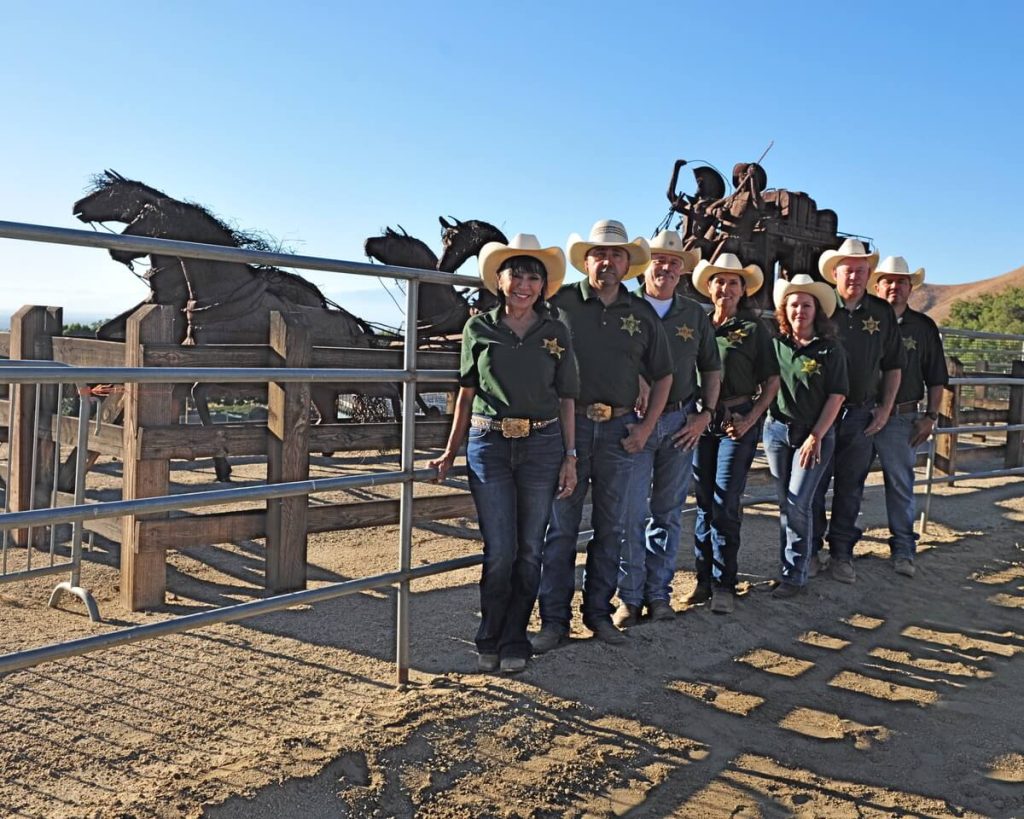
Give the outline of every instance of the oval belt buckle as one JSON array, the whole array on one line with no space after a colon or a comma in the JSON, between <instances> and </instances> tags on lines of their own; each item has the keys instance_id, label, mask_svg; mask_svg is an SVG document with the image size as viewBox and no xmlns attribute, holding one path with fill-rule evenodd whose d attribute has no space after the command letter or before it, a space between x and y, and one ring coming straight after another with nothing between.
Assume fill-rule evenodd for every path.
<instances>
[{"instance_id":1,"label":"oval belt buckle","mask_svg":"<svg viewBox=\"0 0 1024 819\"><path fill-rule=\"evenodd\" d=\"M529 419L523 418L503 418L501 421L501 430L504 437L509 438L520 438L527 437L530 432L530 423Z\"/></svg>"},{"instance_id":2,"label":"oval belt buckle","mask_svg":"<svg viewBox=\"0 0 1024 819\"><path fill-rule=\"evenodd\" d=\"M612 406L601 403L594 403L587 406L586 415L591 421L599 423L609 421L612 417Z\"/></svg>"}]
</instances>

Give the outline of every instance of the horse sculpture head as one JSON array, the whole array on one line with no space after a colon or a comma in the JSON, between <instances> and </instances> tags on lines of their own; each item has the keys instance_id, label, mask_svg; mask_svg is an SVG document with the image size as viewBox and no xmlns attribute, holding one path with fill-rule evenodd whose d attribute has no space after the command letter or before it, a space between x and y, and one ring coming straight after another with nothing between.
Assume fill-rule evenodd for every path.
<instances>
[{"instance_id":1,"label":"horse sculpture head","mask_svg":"<svg viewBox=\"0 0 1024 819\"><path fill-rule=\"evenodd\" d=\"M454 272L469 258L478 254L485 244L493 241L507 243L507 238L501 230L486 222L479 220L461 221L453 218L451 223L443 217L438 217L442 228L442 242L444 250L436 269L446 272Z\"/></svg>"},{"instance_id":2,"label":"horse sculpture head","mask_svg":"<svg viewBox=\"0 0 1024 819\"><path fill-rule=\"evenodd\" d=\"M400 225L401 234L388 226L381 236L367 238L364 244L364 252L366 256L387 265L427 269L436 269L438 262L437 256L425 242L409 235Z\"/></svg>"}]
</instances>

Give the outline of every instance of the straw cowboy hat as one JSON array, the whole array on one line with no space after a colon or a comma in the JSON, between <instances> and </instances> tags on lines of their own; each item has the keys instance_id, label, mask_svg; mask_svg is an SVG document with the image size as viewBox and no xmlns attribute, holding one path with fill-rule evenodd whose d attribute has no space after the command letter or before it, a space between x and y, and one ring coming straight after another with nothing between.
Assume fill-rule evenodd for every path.
<instances>
[{"instance_id":1,"label":"straw cowboy hat","mask_svg":"<svg viewBox=\"0 0 1024 819\"><path fill-rule=\"evenodd\" d=\"M564 252L558 247L541 248L536 235L520 233L515 235L507 245L500 242L489 242L484 245L479 254L479 262L480 276L487 290L497 294L498 271L503 261L516 256L527 256L539 260L543 265L547 274L547 284L544 298L550 298L560 287L564 279L566 266Z\"/></svg>"},{"instance_id":2,"label":"straw cowboy hat","mask_svg":"<svg viewBox=\"0 0 1024 819\"><path fill-rule=\"evenodd\" d=\"M682 260L684 272L691 273L700 260L700 250L684 250L681 235L676 231L666 229L658 233L656 237L649 244L652 259L655 254L663 254L677 257Z\"/></svg>"},{"instance_id":3,"label":"straw cowboy hat","mask_svg":"<svg viewBox=\"0 0 1024 819\"><path fill-rule=\"evenodd\" d=\"M797 274L790 280L780 279L775 282L773 293L774 302L777 307L781 307L788 295L795 293L807 293L815 298L826 316L832 317L837 305L836 295L834 289L826 283L816 281L806 274Z\"/></svg>"},{"instance_id":4,"label":"straw cowboy hat","mask_svg":"<svg viewBox=\"0 0 1024 819\"><path fill-rule=\"evenodd\" d=\"M614 220L600 220L593 225L586 241L577 232L570 235L567 242L567 250L569 261L580 272L586 273L585 260L587 252L596 247L623 247L629 254L629 269L623 280L633 279L643 273L650 260L650 250L646 239L639 237L630 242L624 226L621 222Z\"/></svg>"},{"instance_id":5,"label":"straw cowboy hat","mask_svg":"<svg viewBox=\"0 0 1024 819\"><path fill-rule=\"evenodd\" d=\"M820 272L824 280L834 285L836 284L834 269L843 258L862 258L868 260L869 267L873 269L878 262L879 256L877 252L868 252L860 240L852 238L846 238L837 250L828 250L821 254L818 264Z\"/></svg>"},{"instance_id":6,"label":"straw cowboy hat","mask_svg":"<svg viewBox=\"0 0 1024 819\"><path fill-rule=\"evenodd\" d=\"M763 284L763 274L759 266L752 264L744 267L738 257L731 253L721 253L714 264L702 259L697 265L692 275L693 285L696 290L706 296L710 297L710 279L718 273L730 273L738 275L742 278L745 284L745 291L748 296L757 292Z\"/></svg>"},{"instance_id":7,"label":"straw cowboy hat","mask_svg":"<svg viewBox=\"0 0 1024 819\"><path fill-rule=\"evenodd\" d=\"M869 288L873 289L879 278L886 276L906 276L910 278L911 287L916 287L924 281L925 271L923 267L911 272L908 264L903 256L889 256L884 259L873 272L869 282Z\"/></svg>"}]
</instances>

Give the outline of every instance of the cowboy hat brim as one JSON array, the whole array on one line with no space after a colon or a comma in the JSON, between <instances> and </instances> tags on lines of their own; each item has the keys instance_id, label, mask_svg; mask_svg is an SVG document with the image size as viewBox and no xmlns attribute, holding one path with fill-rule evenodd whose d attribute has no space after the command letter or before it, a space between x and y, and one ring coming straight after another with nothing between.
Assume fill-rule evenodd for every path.
<instances>
[{"instance_id":1,"label":"cowboy hat brim","mask_svg":"<svg viewBox=\"0 0 1024 819\"><path fill-rule=\"evenodd\" d=\"M701 259L701 255L699 250L679 250L660 248L651 246L650 250L652 262L655 255L668 255L680 258L684 266L684 272L689 273L693 271Z\"/></svg>"},{"instance_id":2,"label":"cowboy hat brim","mask_svg":"<svg viewBox=\"0 0 1024 819\"><path fill-rule=\"evenodd\" d=\"M549 299L560 288L564 280L566 266L564 252L558 247L531 249L514 248L499 242L488 242L481 250L479 256L480 277L486 289L497 295L498 286L498 270L505 260L518 256L526 256L537 259L543 264L547 274L547 282L544 298Z\"/></svg>"},{"instance_id":3,"label":"cowboy hat brim","mask_svg":"<svg viewBox=\"0 0 1024 819\"><path fill-rule=\"evenodd\" d=\"M697 264L692 276L693 286L697 291L710 298L710 280L718 273L728 273L740 276L745 281L745 291L748 296L757 292L762 287L764 279L763 274L759 266L752 264L741 268L719 267L703 259Z\"/></svg>"},{"instance_id":4,"label":"cowboy hat brim","mask_svg":"<svg viewBox=\"0 0 1024 819\"><path fill-rule=\"evenodd\" d=\"M843 258L850 258L867 259L871 270L873 271L879 260L879 252L865 254L841 253L835 250L826 250L819 258L819 271L825 281L833 285L836 284L834 269Z\"/></svg>"},{"instance_id":5,"label":"cowboy hat brim","mask_svg":"<svg viewBox=\"0 0 1024 819\"><path fill-rule=\"evenodd\" d=\"M815 298L826 316L831 317L835 311L837 305L837 301L834 289L829 285L823 282L806 282L796 283L779 278L774 285L773 300L777 308L781 307L788 296L795 293L807 293Z\"/></svg>"},{"instance_id":6,"label":"cowboy hat brim","mask_svg":"<svg viewBox=\"0 0 1024 819\"><path fill-rule=\"evenodd\" d=\"M912 288L920 285L924 281L925 271L923 267L913 272L906 273L882 270L874 270L870 276L868 285L869 289L873 290L877 284L878 280L883 277L903 276L909 278L911 283Z\"/></svg>"},{"instance_id":7,"label":"cowboy hat brim","mask_svg":"<svg viewBox=\"0 0 1024 819\"><path fill-rule=\"evenodd\" d=\"M579 271L586 274L585 262L586 254L595 247L622 247L629 253L629 269L623 280L632 279L642 274L650 260L650 250L646 239L639 237L630 242L593 242L584 240L578 233L572 233L567 242L567 253L570 264Z\"/></svg>"}]
</instances>

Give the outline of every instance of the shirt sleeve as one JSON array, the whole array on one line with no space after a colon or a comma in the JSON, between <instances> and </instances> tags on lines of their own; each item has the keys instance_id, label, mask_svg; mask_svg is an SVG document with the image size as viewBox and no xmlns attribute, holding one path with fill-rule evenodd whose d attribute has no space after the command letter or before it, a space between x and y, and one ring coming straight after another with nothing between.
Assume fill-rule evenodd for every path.
<instances>
[{"instance_id":1,"label":"shirt sleeve","mask_svg":"<svg viewBox=\"0 0 1024 819\"><path fill-rule=\"evenodd\" d=\"M828 360L825 370L825 387L826 395L840 394L845 396L849 395L849 386L848 367L845 353L842 347L836 342L829 352Z\"/></svg>"},{"instance_id":2,"label":"shirt sleeve","mask_svg":"<svg viewBox=\"0 0 1024 819\"><path fill-rule=\"evenodd\" d=\"M922 362L922 373L924 382L928 387L940 385L946 386L949 381L949 375L940 334L934 322L930 322L927 327L928 340Z\"/></svg>"},{"instance_id":3,"label":"shirt sleeve","mask_svg":"<svg viewBox=\"0 0 1024 819\"><path fill-rule=\"evenodd\" d=\"M754 368L755 374L758 384L762 383L769 378L780 374L780 368L770 334L763 323L759 320L754 320L756 342Z\"/></svg>"},{"instance_id":4,"label":"shirt sleeve","mask_svg":"<svg viewBox=\"0 0 1024 819\"><path fill-rule=\"evenodd\" d=\"M477 351L474 344L475 334L473 330L475 319L474 317L464 326L462 339L460 367L460 387L470 387L475 388L479 387L479 376L477 364Z\"/></svg>"},{"instance_id":5,"label":"shirt sleeve","mask_svg":"<svg viewBox=\"0 0 1024 819\"><path fill-rule=\"evenodd\" d=\"M702 312L698 322L699 326L700 342L697 359L697 368L699 372L721 371L722 367L721 357L713 328L707 315Z\"/></svg>"},{"instance_id":6,"label":"shirt sleeve","mask_svg":"<svg viewBox=\"0 0 1024 819\"><path fill-rule=\"evenodd\" d=\"M559 342L564 350L557 362L555 377L555 388L559 398L570 398L577 399L579 395L579 381L578 366L572 344L571 335L568 328L561 322L557 322L559 338Z\"/></svg>"},{"instance_id":7,"label":"shirt sleeve","mask_svg":"<svg viewBox=\"0 0 1024 819\"><path fill-rule=\"evenodd\" d=\"M652 328L651 337L651 343L645 352L642 363L643 370L654 382L672 374L674 369L668 340L663 328L661 321L657 319L656 313L650 307L650 313L653 319L650 323Z\"/></svg>"},{"instance_id":8,"label":"shirt sleeve","mask_svg":"<svg viewBox=\"0 0 1024 819\"><path fill-rule=\"evenodd\" d=\"M902 370L906 365L906 355L902 339L893 309L886 302L885 307L887 312L882 322L884 336L882 346L882 354L880 364L880 368L883 372L896 369Z\"/></svg>"}]
</instances>

